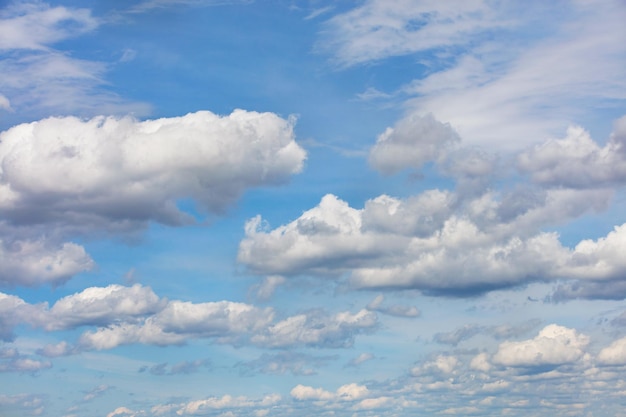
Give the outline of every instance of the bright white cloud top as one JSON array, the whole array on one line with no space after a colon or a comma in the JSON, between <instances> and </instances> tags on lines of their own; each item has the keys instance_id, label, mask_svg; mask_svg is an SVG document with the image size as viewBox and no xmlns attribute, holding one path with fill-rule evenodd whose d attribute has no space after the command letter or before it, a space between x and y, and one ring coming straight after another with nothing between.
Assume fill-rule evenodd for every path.
<instances>
[{"instance_id":1,"label":"bright white cloud top","mask_svg":"<svg viewBox=\"0 0 626 417\"><path fill-rule=\"evenodd\" d=\"M462 415L617 416L626 407L626 216L626 6L620 0L517 3L513 1L366 0L353 3L308 1L291 4L240 1L138 0L127 2L13 0L0 6L0 377L0 416L307 416L315 414L343 417Z\"/></svg>"}]
</instances>

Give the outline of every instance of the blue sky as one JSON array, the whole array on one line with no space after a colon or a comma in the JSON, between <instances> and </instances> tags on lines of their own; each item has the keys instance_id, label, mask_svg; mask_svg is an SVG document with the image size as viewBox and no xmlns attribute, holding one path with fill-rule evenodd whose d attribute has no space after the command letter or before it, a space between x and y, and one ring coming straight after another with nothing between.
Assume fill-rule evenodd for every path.
<instances>
[{"instance_id":1,"label":"blue sky","mask_svg":"<svg viewBox=\"0 0 626 417\"><path fill-rule=\"evenodd\" d=\"M383 0L345 2L303 1L6 1L0 10L0 376L0 413L4 416L310 416L430 416L434 415L529 416L618 416L626 406L626 79L626 7L621 0L576 0L556 2Z\"/></svg>"}]
</instances>

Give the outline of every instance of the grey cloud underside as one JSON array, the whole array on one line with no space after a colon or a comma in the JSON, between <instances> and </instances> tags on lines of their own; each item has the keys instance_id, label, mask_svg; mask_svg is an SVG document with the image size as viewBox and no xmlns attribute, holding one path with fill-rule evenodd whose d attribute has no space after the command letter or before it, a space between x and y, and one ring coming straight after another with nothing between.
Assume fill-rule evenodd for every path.
<instances>
[{"instance_id":1,"label":"grey cloud underside","mask_svg":"<svg viewBox=\"0 0 626 417\"><path fill-rule=\"evenodd\" d=\"M399 127L387 131L372 150L376 167L391 172L381 161L392 164L395 158L387 155L394 147L407 158L398 160L396 168L419 168L430 158L457 181L458 189L451 191L434 189L401 199L383 195L367 201L362 209L353 208L336 196L327 194L317 206L305 212L296 220L271 230L261 228L263 221L259 215L246 224L246 236L240 244L238 258L252 273L288 277L307 275L331 277L353 289L417 289L434 296L472 296L499 289L521 286L533 282L553 282L560 285L554 295L556 300L576 298L622 298L626 295L622 283L626 274L626 262L620 254L626 250L626 225L619 225L606 235L595 240L583 240L574 247L566 247L560 241L557 233L545 231L591 212L598 212L607 208L616 190L623 182L620 171L626 164L623 155L624 118L618 120L609 143L602 149L580 128L571 128L565 139L523 152L519 156L523 177L500 189L493 182L495 158L477 149L467 151L470 161L460 157L465 151L449 140L451 129L428 116L401 121ZM566 173L555 163L554 173L541 171L550 164L539 162L559 158L554 146L570 150L561 153L564 163L590 167L576 171L578 175L569 182L560 181ZM420 149L423 141L427 142L422 153L403 152L404 146ZM593 168L603 164L616 168L598 172ZM613 289L611 295L601 288L610 281ZM419 125L412 136L406 123ZM586 147L576 147L579 140L585 141Z\"/></svg>"}]
</instances>

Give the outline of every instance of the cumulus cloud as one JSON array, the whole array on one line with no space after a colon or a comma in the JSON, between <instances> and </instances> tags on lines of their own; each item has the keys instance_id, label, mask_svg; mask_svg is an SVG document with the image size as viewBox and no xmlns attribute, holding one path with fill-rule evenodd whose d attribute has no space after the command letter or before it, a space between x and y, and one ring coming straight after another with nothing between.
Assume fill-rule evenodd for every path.
<instances>
[{"instance_id":1,"label":"cumulus cloud","mask_svg":"<svg viewBox=\"0 0 626 417\"><path fill-rule=\"evenodd\" d=\"M428 361L416 367L412 368L410 372L412 376L427 375L446 375L453 374L458 367L460 363L456 356L448 355L438 355L434 360Z\"/></svg>"},{"instance_id":2,"label":"cumulus cloud","mask_svg":"<svg viewBox=\"0 0 626 417\"><path fill-rule=\"evenodd\" d=\"M0 266L0 286L4 287L23 286L36 286L44 284L60 285L79 273L89 271L94 267L94 262L82 246L72 243L65 243L57 245L43 239L36 240L16 240L9 242L0 239L0 258L2 262Z\"/></svg>"},{"instance_id":3,"label":"cumulus cloud","mask_svg":"<svg viewBox=\"0 0 626 417\"><path fill-rule=\"evenodd\" d=\"M600 351L597 357L599 363L603 365L626 365L626 337L613 341L609 346L608 346Z\"/></svg>"},{"instance_id":4,"label":"cumulus cloud","mask_svg":"<svg viewBox=\"0 0 626 417\"><path fill-rule=\"evenodd\" d=\"M290 394L294 399L302 401L354 401L362 398L368 396L369 392L368 387L354 383L342 385L334 392L327 391L321 388L316 388L299 384L291 390Z\"/></svg>"},{"instance_id":5,"label":"cumulus cloud","mask_svg":"<svg viewBox=\"0 0 626 417\"><path fill-rule=\"evenodd\" d=\"M273 114L236 110L231 115L222 117L206 112L191 113L186 116L140 122L131 118L100 117L88 120L71 117L46 119L16 126L0 134L0 229L15 239L0 241L0 257L7 260L0 265L0 286L62 284L76 274L93 268L94 263L82 246L69 242L62 243L66 236L103 232L128 234L143 230L151 221L174 226L196 222L195 218L177 206L179 199L191 199L200 213L207 215L221 214L249 188L281 183L302 169L305 153L294 140L293 120L285 120Z\"/></svg>"},{"instance_id":6,"label":"cumulus cloud","mask_svg":"<svg viewBox=\"0 0 626 417\"><path fill-rule=\"evenodd\" d=\"M589 337L573 329L552 324L543 328L535 338L517 342L505 342L500 345L497 352L493 355L492 360L494 364L512 367L525 367L529 368L546 366L553 367L573 363L581 359L586 353L585 349L589 343Z\"/></svg>"},{"instance_id":7,"label":"cumulus cloud","mask_svg":"<svg viewBox=\"0 0 626 417\"><path fill-rule=\"evenodd\" d=\"M366 202L364 209L355 209L332 194L324 196L319 205L303 213L298 219L272 230L262 227L262 219L258 216L247 223L245 237L240 243L238 259L254 273L282 276L309 275L331 276L346 282L353 289L409 288L422 290L431 294L468 295L540 281L552 281L582 277L597 280L617 279L626 269L620 256L625 226L620 226L604 238L582 241L573 249L562 246L557 233L540 231L541 227L563 219L577 217L598 203L609 196L605 191L550 190L533 204L516 204L514 196L505 195L502 199L490 191L457 207L454 193L439 191L428 191L405 200L382 196Z\"/></svg>"},{"instance_id":8,"label":"cumulus cloud","mask_svg":"<svg viewBox=\"0 0 626 417\"><path fill-rule=\"evenodd\" d=\"M250 304L227 301L197 303L159 298L150 288L136 284L130 287L111 285L107 287L92 287L60 299L50 309L46 303L30 304L18 297L0 293L0 336L7 341L12 340L14 327L20 324L27 324L49 331L68 330L83 327L97 327L84 331L75 345L63 341L36 349L38 354L48 357L65 356L87 350L102 350L130 344L147 344L160 346L181 345L192 339L207 338L219 343L238 346L245 342L250 342L259 346L272 348L298 346L325 347L338 348L352 345L356 335L373 331L378 325L378 319L375 313L364 309L354 313L347 311L330 314L321 310L314 310L275 321L275 311L271 308L260 308ZM193 362L173 365L168 373L183 373L202 364ZM155 365L154 372L165 371L167 365Z\"/></svg>"},{"instance_id":9,"label":"cumulus cloud","mask_svg":"<svg viewBox=\"0 0 626 417\"><path fill-rule=\"evenodd\" d=\"M177 209L176 202L182 198L192 198L202 211L217 213L229 206L248 188L284 182L293 174L301 170L306 153L294 142L293 121L283 119L273 114L236 110L230 115L221 117L207 111L193 113L178 117L141 121L130 118L99 117L84 121L73 117L47 119L14 127L0 134L0 159L2 166L0 173L0 212L13 224L47 224L104 229L125 229L143 227L149 221L178 225L190 222L190 216Z\"/></svg>"},{"instance_id":10,"label":"cumulus cloud","mask_svg":"<svg viewBox=\"0 0 626 417\"><path fill-rule=\"evenodd\" d=\"M622 184L626 183L626 115L616 122L615 129L608 142L604 147L600 147L582 127L569 127L565 139L551 140L519 155L518 160L519 168L524 172L528 173L533 181L546 186L555 187L589 188Z\"/></svg>"},{"instance_id":11,"label":"cumulus cloud","mask_svg":"<svg viewBox=\"0 0 626 417\"><path fill-rule=\"evenodd\" d=\"M64 297L58 300L50 309L42 325L47 330L71 329L88 325L102 326L121 321L132 322L134 319L156 313L166 307L167 301L159 298L150 287L145 287L139 284L128 287L114 284L106 287L90 287L81 292Z\"/></svg>"},{"instance_id":12,"label":"cumulus cloud","mask_svg":"<svg viewBox=\"0 0 626 417\"><path fill-rule=\"evenodd\" d=\"M141 412L138 412L130 409L126 407L119 407L114 410L109 413L108 413L106 417L124 416L127 417L135 417L142 414Z\"/></svg>"},{"instance_id":13,"label":"cumulus cloud","mask_svg":"<svg viewBox=\"0 0 626 417\"><path fill-rule=\"evenodd\" d=\"M460 142L460 138L450 125L437 121L430 113L424 116L412 115L403 119L393 128L389 128L379 136L376 143L370 152L369 162L372 167L385 174L393 174L406 168L412 168L418 171L426 163L440 158L445 154L445 150L454 144Z\"/></svg>"}]
</instances>

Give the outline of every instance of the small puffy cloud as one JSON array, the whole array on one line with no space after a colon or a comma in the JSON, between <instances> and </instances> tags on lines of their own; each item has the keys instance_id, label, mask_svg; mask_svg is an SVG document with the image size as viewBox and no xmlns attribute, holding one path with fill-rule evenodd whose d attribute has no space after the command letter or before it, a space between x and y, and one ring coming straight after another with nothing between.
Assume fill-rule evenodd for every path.
<instances>
[{"instance_id":1,"label":"small puffy cloud","mask_svg":"<svg viewBox=\"0 0 626 417\"><path fill-rule=\"evenodd\" d=\"M21 286L36 286L44 284L60 285L76 274L91 270L94 266L94 262L82 246L72 243L64 243L60 245L54 245L42 239L37 240L18 240L10 242L0 240L0 286L6 287Z\"/></svg>"},{"instance_id":2,"label":"small puffy cloud","mask_svg":"<svg viewBox=\"0 0 626 417\"><path fill-rule=\"evenodd\" d=\"M389 128L379 136L376 143L370 152L369 163L375 169L385 174L393 174L410 167L418 171L428 162L435 161L443 156L447 148L454 144L460 142L460 138L450 125L439 122L430 114L423 116L413 114L397 123L394 128Z\"/></svg>"},{"instance_id":3,"label":"small puffy cloud","mask_svg":"<svg viewBox=\"0 0 626 417\"><path fill-rule=\"evenodd\" d=\"M148 220L170 225L180 225L193 220L176 206L177 199L192 198L202 212L219 213L234 202L246 189L257 186L281 183L302 169L305 152L294 140L293 120L285 120L273 114L236 110L224 118L207 111L192 113L179 117L140 121L130 118L98 117L85 121L74 117L52 118L16 126L0 134L0 214L12 224L29 225L44 223L60 225L65 230L89 231L94 229L114 231L130 230L145 227Z\"/></svg>"},{"instance_id":4,"label":"small puffy cloud","mask_svg":"<svg viewBox=\"0 0 626 417\"><path fill-rule=\"evenodd\" d=\"M573 329L552 324L543 328L535 338L517 342L504 342L500 344L497 352L493 355L492 360L493 364L511 367L524 367L528 368L541 367L553 367L577 362L586 354L585 350L589 342L589 338Z\"/></svg>"},{"instance_id":5,"label":"small puffy cloud","mask_svg":"<svg viewBox=\"0 0 626 417\"><path fill-rule=\"evenodd\" d=\"M492 366L489 361L489 357L487 353L481 353L473 357L469 365L470 369L479 371L484 372L488 372Z\"/></svg>"},{"instance_id":6,"label":"small puffy cloud","mask_svg":"<svg viewBox=\"0 0 626 417\"><path fill-rule=\"evenodd\" d=\"M385 407L394 402L394 398L386 396L380 396L382 397L371 398L367 398L362 400L357 404L353 407L358 410L365 410L376 409Z\"/></svg>"},{"instance_id":7,"label":"small puffy cloud","mask_svg":"<svg viewBox=\"0 0 626 417\"><path fill-rule=\"evenodd\" d=\"M626 365L626 336L613 342L607 347L602 349L599 353L597 357L598 362L603 365Z\"/></svg>"},{"instance_id":8,"label":"small puffy cloud","mask_svg":"<svg viewBox=\"0 0 626 417\"><path fill-rule=\"evenodd\" d=\"M315 388L299 384L290 391L290 395L294 398L298 400L307 400L326 401L331 400L335 398L335 394L331 392L325 390L321 388Z\"/></svg>"},{"instance_id":9,"label":"small puffy cloud","mask_svg":"<svg viewBox=\"0 0 626 417\"><path fill-rule=\"evenodd\" d=\"M234 409L241 408L248 410L252 408L258 408L271 406L277 403L281 400L281 396L277 394L270 394L258 400L242 396L234 397L230 395L225 395L221 397L211 397L201 400L195 400L183 405L176 413L178 415L205 415L212 410L220 410L232 408Z\"/></svg>"},{"instance_id":10,"label":"small puffy cloud","mask_svg":"<svg viewBox=\"0 0 626 417\"><path fill-rule=\"evenodd\" d=\"M78 293L61 298L51 308L45 318L45 323L41 324L47 330L57 330L73 328L86 325L94 325L101 326L121 321L130 321L134 318L145 316L158 312L166 306L167 301L159 298L150 287L145 287L139 284L128 287L114 284L106 287L90 287Z\"/></svg>"},{"instance_id":11,"label":"small puffy cloud","mask_svg":"<svg viewBox=\"0 0 626 417\"><path fill-rule=\"evenodd\" d=\"M456 356L448 355L438 355L434 360L428 361L412 369L410 373L414 376L437 374L440 375L446 375L453 374L457 369L460 363Z\"/></svg>"},{"instance_id":12,"label":"small puffy cloud","mask_svg":"<svg viewBox=\"0 0 626 417\"><path fill-rule=\"evenodd\" d=\"M360 399L369 395L369 389L365 386L354 383L350 383L339 387L336 392L327 391L321 388L314 388L309 386L305 386L300 384L293 388L290 393L293 398L298 400L305 401L354 401Z\"/></svg>"},{"instance_id":13,"label":"small puffy cloud","mask_svg":"<svg viewBox=\"0 0 626 417\"><path fill-rule=\"evenodd\" d=\"M355 335L372 331L379 324L376 314L364 309L356 313L345 311L330 316L319 311L314 311L289 317L270 326L263 332L252 337L251 341L256 345L270 347L305 346L312 346L336 348L352 346Z\"/></svg>"},{"instance_id":14,"label":"small puffy cloud","mask_svg":"<svg viewBox=\"0 0 626 417\"><path fill-rule=\"evenodd\" d=\"M626 183L626 115L616 122L615 129L608 142L604 147L600 147L582 127L570 127L564 139L549 141L521 154L518 158L519 168L524 172L528 173L533 181L545 186L556 187L587 188L607 186Z\"/></svg>"},{"instance_id":15,"label":"small puffy cloud","mask_svg":"<svg viewBox=\"0 0 626 417\"><path fill-rule=\"evenodd\" d=\"M114 417L118 416L123 417L137 417L144 414L141 412L135 411L130 409L126 407L119 407L112 411L113 412L108 413L106 417Z\"/></svg>"}]
</instances>

